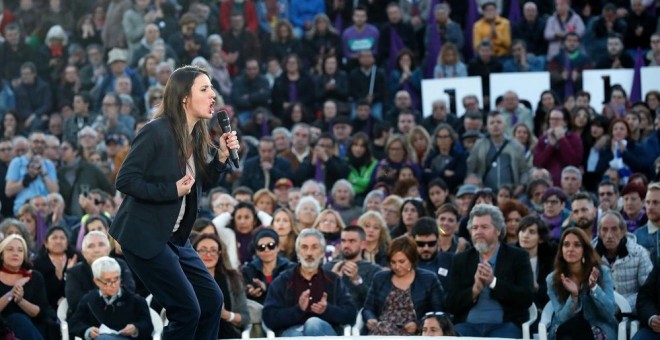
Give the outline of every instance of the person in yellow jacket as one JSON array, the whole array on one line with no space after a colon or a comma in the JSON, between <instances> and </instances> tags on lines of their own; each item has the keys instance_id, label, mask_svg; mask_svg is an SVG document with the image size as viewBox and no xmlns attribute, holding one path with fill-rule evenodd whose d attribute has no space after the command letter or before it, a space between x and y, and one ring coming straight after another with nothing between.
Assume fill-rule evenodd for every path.
<instances>
[{"instance_id":1,"label":"person in yellow jacket","mask_svg":"<svg viewBox=\"0 0 660 340\"><path fill-rule=\"evenodd\" d=\"M480 43L484 40L490 40L494 48L494 55L497 57L501 57L508 54L511 46L511 33L509 20L498 15L495 2L487 1L482 4L483 17L476 22L473 27L473 47L476 52Z\"/></svg>"}]
</instances>

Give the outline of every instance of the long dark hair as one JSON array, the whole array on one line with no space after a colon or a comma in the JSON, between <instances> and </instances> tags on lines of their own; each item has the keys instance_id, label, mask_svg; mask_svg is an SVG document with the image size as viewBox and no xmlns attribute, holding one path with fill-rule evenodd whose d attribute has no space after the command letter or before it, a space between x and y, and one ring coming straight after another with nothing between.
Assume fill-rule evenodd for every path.
<instances>
[{"instance_id":1,"label":"long dark hair","mask_svg":"<svg viewBox=\"0 0 660 340\"><path fill-rule=\"evenodd\" d=\"M571 278L572 274L568 264L563 257L563 244L566 237L571 234L576 235L582 245L583 251L582 277L573 277L574 281L576 281L580 290L585 283L586 279L590 274L593 267L598 267L599 269L601 261L599 256L593 247L586 233L581 228L568 228L562 235L560 239L559 246L555 259L554 272L552 287L559 297L561 301L566 301L570 294L564 287L561 280L561 274ZM602 276L600 274L598 284L600 284L602 280Z\"/></svg>"},{"instance_id":2,"label":"long dark hair","mask_svg":"<svg viewBox=\"0 0 660 340\"><path fill-rule=\"evenodd\" d=\"M199 120L194 126L191 135L188 131L186 113L182 104L185 97L191 95L191 89L195 79L199 76L204 75L210 78L206 71L196 66L184 66L175 70L171 75L165 87L162 104L157 109L154 118L166 117L171 123L173 132L178 151L178 155L180 166L184 167L190 154L194 154L195 169L200 172L207 179L208 175L206 164L210 151L217 148L211 141L206 120Z\"/></svg>"},{"instance_id":3,"label":"long dark hair","mask_svg":"<svg viewBox=\"0 0 660 340\"><path fill-rule=\"evenodd\" d=\"M236 227L235 218L237 213L240 209L247 208L252 213L254 221L253 222L253 228L251 232L253 232L261 223L258 216L255 206L250 202L240 202L235 206L231 215L231 219L227 227L237 232Z\"/></svg>"},{"instance_id":4,"label":"long dark hair","mask_svg":"<svg viewBox=\"0 0 660 340\"><path fill-rule=\"evenodd\" d=\"M363 132L357 132L351 137L348 150L346 152L349 163L355 165L355 168L358 169L364 166L367 166L373 161L370 144L368 135ZM355 157L352 152L351 147L359 141L363 142L365 149L365 153L360 157Z\"/></svg>"},{"instance_id":5,"label":"long dark hair","mask_svg":"<svg viewBox=\"0 0 660 340\"><path fill-rule=\"evenodd\" d=\"M225 277L228 279L230 286L230 290L233 294L239 292L242 282L242 276L240 272L232 268L229 259L226 246L216 234L200 234L194 241L192 246L196 250L197 245L202 241L206 239L210 239L217 243L220 254L218 261L214 269L214 278Z\"/></svg>"}]
</instances>

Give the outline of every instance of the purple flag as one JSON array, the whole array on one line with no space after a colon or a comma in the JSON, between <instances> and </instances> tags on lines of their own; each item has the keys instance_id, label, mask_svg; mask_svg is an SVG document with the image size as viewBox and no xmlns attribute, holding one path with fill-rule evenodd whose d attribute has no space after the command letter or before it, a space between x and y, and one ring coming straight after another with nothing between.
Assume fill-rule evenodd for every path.
<instances>
[{"instance_id":1,"label":"purple flag","mask_svg":"<svg viewBox=\"0 0 660 340\"><path fill-rule=\"evenodd\" d=\"M289 101L290 103L294 103L298 101L298 93L297 82L289 81L288 88L289 91L288 92Z\"/></svg>"},{"instance_id":2,"label":"purple flag","mask_svg":"<svg viewBox=\"0 0 660 340\"><path fill-rule=\"evenodd\" d=\"M439 0L432 0L429 12L427 23L428 32L427 37L427 46L426 57L424 61L423 70L422 68L424 78L433 78L433 70L436 64L438 54L442 44L435 18L435 7L439 4Z\"/></svg>"},{"instance_id":3,"label":"purple flag","mask_svg":"<svg viewBox=\"0 0 660 340\"><path fill-rule=\"evenodd\" d=\"M572 63L568 54L569 53L563 52L564 54L564 68L567 72L568 76L564 86L564 98L568 98L568 97L573 95L575 91L574 89L574 85L572 77L573 67Z\"/></svg>"},{"instance_id":4,"label":"purple flag","mask_svg":"<svg viewBox=\"0 0 660 340\"><path fill-rule=\"evenodd\" d=\"M394 26L390 26L390 39L389 58L387 67L388 73L395 69L399 65L396 65L397 58L399 53L405 46L400 36Z\"/></svg>"},{"instance_id":5,"label":"purple flag","mask_svg":"<svg viewBox=\"0 0 660 340\"><path fill-rule=\"evenodd\" d=\"M261 128L261 135L262 137L266 136L270 136L270 130L268 122L268 117L265 113L262 115Z\"/></svg>"},{"instance_id":6,"label":"purple flag","mask_svg":"<svg viewBox=\"0 0 660 340\"><path fill-rule=\"evenodd\" d=\"M644 65L643 54L640 48L637 49L635 62L634 67L634 73L632 86L630 96L630 101L634 103L634 102L638 102L642 100L641 81L641 69Z\"/></svg>"},{"instance_id":7,"label":"purple flag","mask_svg":"<svg viewBox=\"0 0 660 340\"><path fill-rule=\"evenodd\" d=\"M522 17L521 11L520 10L521 6L520 5L519 0L511 0L510 2L510 6L508 16L508 20L510 21L510 25L512 26L517 23L519 22Z\"/></svg>"},{"instance_id":8,"label":"purple flag","mask_svg":"<svg viewBox=\"0 0 660 340\"><path fill-rule=\"evenodd\" d=\"M410 79L408 79L403 85L403 89L410 94L411 98L411 106L414 108L419 110L421 107L420 102L421 104L421 99L419 95L412 85L410 83Z\"/></svg>"},{"instance_id":9,"label":"purple flag","mask_svg":"<svg viewBox=\"0 0 660 340\"><path fill-rule=\"evenodd\" d=\"M333 25L336 30L341 34L342 31L343 33L343 19L341 11L340 13L339 11L336 15Z\"/></svg>"},{"instance_id":10,"label":"purple flag","mask_svg":"<svg viewBox=\"0 0 660 340\"><path fill-rule=\"evenodd\" d=\"M465 60L470 60L474 54L473 47L473 27L479 17L477 0L468 0L468 10L465 21L464 36L464 50Z\"/></svg>"},{"instance_id":11,"label":"purple flag","mask_svg":"<svg viewBox=\"0 0 660 340\"><path fill-rule=\"evenodd\" d=\"M323 183L324 181L323 165L321 160L319 159L318 158L315 164L315 181L320 182L318 183Z\"/></svg>"}]
</instances>

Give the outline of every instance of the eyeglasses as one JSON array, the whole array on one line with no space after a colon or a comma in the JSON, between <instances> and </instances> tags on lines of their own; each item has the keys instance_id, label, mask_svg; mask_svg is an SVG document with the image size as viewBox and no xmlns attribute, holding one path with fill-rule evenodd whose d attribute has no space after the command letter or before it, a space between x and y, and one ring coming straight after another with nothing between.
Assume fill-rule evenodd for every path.
<instances>
[{"instance_id":1,"label":"eyeglasses","mask_svg":"<svg viewBox=\"0 0 660 340\"><path fill-rule=\"evenodd\" d=\"M273 242L270 242L266 244L261 244L256 246L257 251L259 252L263 252L267 250L273 250L278 246L277 243Z\"/></svg>"},{"instance_id":2,"label":"eyeglasses","mask_svg":"<svg viewBox=\"0 0 660 340\"><path fill-rule=\"evenodd\" d=\"M546 200L546 201L542 203L544 204L553 205L557 205L561 203L561 201L559 200Z\"/></svg>"},{"instance_id":3,"label":"eyeglasses","mask_svg":"<svg viewBox=\"0 0 660 340\"><path fill-rule=\"evenodd\" d=\"M433 241L415 241L418 248L423 248L426 246L428 246L430 248L436 247L438 242L439 241L435 240Z\"/></svg>"},{"instance_id":4,"label":"eyeglasses","mask_svg":"<svg viewBox=\"0 0 660 340\"><path fill-rule=\"evenodd\" d=\"M118 276L118 278L111 280L107 280L107 281L99 279L97 279L103 286L108 287L112 286L117 285L120 283L121 280Z\"/></svg>"},{"instance_id":5,"label":"eyeglasses","mask_svg":"<svg viewBox=\"0 0 660 340\"><path fill-rule=\"evenodd\" d=\"M202 248L198 250L197 249L197 253L201 255L217 256L220 254L220 250L215 248L210 249Z\"/></svg>"}]
</instances>

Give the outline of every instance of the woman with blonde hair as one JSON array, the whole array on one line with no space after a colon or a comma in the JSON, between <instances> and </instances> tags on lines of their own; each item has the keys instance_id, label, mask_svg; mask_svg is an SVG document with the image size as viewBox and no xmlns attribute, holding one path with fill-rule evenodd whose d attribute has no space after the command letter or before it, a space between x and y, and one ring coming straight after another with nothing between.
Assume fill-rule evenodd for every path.
<instances>
[{"instance_id":1,"label":"woman with blonde hair","mask_svg":"<svg viewBox=\"0 0 660 340\"><path fill-rule=\"evenodd\" d=\"M379 212L373 211L368 211L361 215L356 224L365 230L366 238L366 247L364 250L362 255L365 260L379 265L385 267L389 265L387 258L387 250L391 241L388 227L384 218Z\"/></svg>"},{"instance_id":2,"label":"woman with blonde hair","mask_svg":"<svg viewBox=\"0 0 660 340\"><path fill-rule=\"evenodd\" d=\"M278 208L273 214L273 221L271 225L278 235L279 239L279 254L295 262L297 258L295 248L295 241L299 233L299 230L292 212L286 208Z\"/></svg>"},{"instance_id":3,"label":"woman with blonde hair","mask_svg":"<svg viewBox=\"0 0 660 340\"><path fill-rule=\"evenodd\" d=\"M277 205L277 199L274 193L268 189L263 188L257 191L253 196L253 202L257 210L265 212L272 215Z\"/></svg>"},{"instance_id":4,"label":"woman with blonde hair","mask_svg":"<svg viewBox=\"0 0 660 340\"><path fill-rule=\"evenodd\" d=\"M39 329L44 329L48 307L48 303L45 292L46 288L43 276L37 271L32 271L29 261L29 251L25 239L19 235L15 234L6 237L0 244L0 265L2 269L0 273L0 314L9 328L13 331L17 338L38 340L44 338Z\"/></svg>"},{"instance_id":5,"label":"woman with blonde hair","mask_svg":"<svg viewBox=\"0 0 660 340\"><path fill-rule=\"evenodd\" d=\"M408 143L412 148L411 161L422 168L424 160L429 153L432 147L432 141L430 136L426 129L420 125L416 125L410 132L407 139Z\"/></svg>"},{"instance_id":6,"label":"woman with blonde hair","mask_svg":"<svg viewBox=\"0 0 660 340\"><path fill-rule=\"evenodd\" d=\"M324 209L317 217L312 227L314 229L318 229L324 236L326 243L326 248L325 253L327 261L330 261L338 256L340 253L341 232L346 226L340 214L336 210L330 209Z\"/></svg>"},{"instance_id":7,"label":"woman with blonde hair","mask_svg":"<svg viewBox=\"0 0 660 340\"><path fill-rule=\"evenodd\" d=\"M533 150L534 150L538 141L537 137L533 133L533 132L526 124L522 123L518 123L514 125L512 132L513 136L512 137L520 143L525 149L525 158L530 166L532 165L533 154Z\"/></svg>"},{"instance_id":8,"label":"woman with blonde hair","mask_svg":"<svg viewBox=\"0 0 660 340\"><path fill-rule=\"evenodd\" d=\"M434 78L448 78L467 77L467 69L465 64L460 59L460 55L456 45L450 42L445 42L442 47L441 51L438 55L437 64L434 69Z\"/></svg>"}]
</instances>

